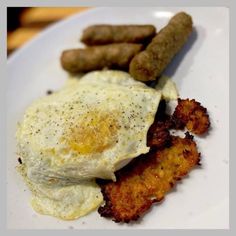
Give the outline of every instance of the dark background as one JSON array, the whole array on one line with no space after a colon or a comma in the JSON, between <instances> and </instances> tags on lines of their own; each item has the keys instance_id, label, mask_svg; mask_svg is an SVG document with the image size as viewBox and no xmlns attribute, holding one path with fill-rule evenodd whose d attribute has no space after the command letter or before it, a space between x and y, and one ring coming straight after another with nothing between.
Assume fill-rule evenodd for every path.
<instances>
[{"instance_id":1,"label":"dark background","mask_svg":"<svg viewBox=\"0 0 236 236\"><path fill-rule=\"evenodd\" d=\"M7 49L8 55L17 49L21 47L26 43L51 24L61 20L72 15L72 14L76 14L88 9L88 7L7 7Z\"/></svg>"},{"instance_id":2,"label":"dark background","mask_svg":"<svg viewBox=\"0 0 236 236\"><path fill-rule=\"evenodd\" d=\"M28 8L22 7L8 7L7 10L7 31L10 32L11 32L20 26L20 15Z\"/></svg>"}]
</instances>

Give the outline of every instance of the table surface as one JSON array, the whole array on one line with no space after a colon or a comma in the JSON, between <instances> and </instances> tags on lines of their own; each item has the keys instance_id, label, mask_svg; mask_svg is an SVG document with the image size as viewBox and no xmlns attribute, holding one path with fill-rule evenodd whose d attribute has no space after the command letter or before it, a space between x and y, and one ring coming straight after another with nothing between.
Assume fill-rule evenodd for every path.
<instances>
[{"instance_id":1,"label":"table surface","mask_svg":"<svg viewBox=\"0 0 236 236\"><path fill-rule=\"evenodd\" d=\"M21 15L19 20L20 26L12 32L8 33L7 42L7 49L8 55L23 45L30 40L36 35L43 30L49 25L56 22L66 18L70 16L84 11L90 9L87 7L66 7L68 8L60 7L36 7L34 8L29 8L23 11Z\"/></svg>"}]
</instances>

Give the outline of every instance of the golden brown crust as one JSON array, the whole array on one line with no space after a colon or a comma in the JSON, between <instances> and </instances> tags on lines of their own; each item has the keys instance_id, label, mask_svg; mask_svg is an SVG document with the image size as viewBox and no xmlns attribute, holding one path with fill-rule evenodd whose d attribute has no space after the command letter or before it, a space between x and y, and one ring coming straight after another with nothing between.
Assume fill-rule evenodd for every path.
<instances>
[{"instance_id":1,"label":"golden brown crust","mask_svg":"<svg viewBox=\"0 0 236 236\"><path fill-rule=\"evenodd\" d=\"M171 146L159 151L154 151L136 158L133 162L117 172L117 182L100 183L105 202L105 205L100 207L98 210L101 216L111 218L117 222L128 222L136 220L148 210L154 202L162 201L166 194L175 184L179 180L188 173L195 165L199 163L200 158L200 154L198 153L196 144L193 140L192 136L188 134L185 138L176 137L172 137Z\"/></svg>"},{"instance_id":2,"label":"golden brown crust","mask_svg":"<svg viewBox=\"0 0 236 236\"><path fill-rule=\"evenodd\" d=\"M186 42L189 36L192 31L192 21L191 16L183 12L181 12L172 17L167 26L162 29L152 40L145 50L136 55L132 60L130 64L129 71L132 76L136 79L141 81L145 81L156 80L158 76L160 76L163 71L167 66L175 55L183 46Z\"/></svg>"},{"instance_id":3,"label":"golden brown crust","mask_svg":"<svg viewBox=\"0 0 236 236\"><path fill-rule=\"evenodd\" d=\"M140 52L142 48L142 44L121 43L119 44L113 44L102 46L98 46L90 47L83 49L72 49L63 51L61 58L61 64L63 68L67 71L72 73L87 72L95 70L99 70L105 68L113 68L118 69L127 70L130 62L133 57L139 52Z\"/></svg>"},{"instance_id":4,"label":"golden brown crust","mask_svg":"<svg viewBox=\"0 0 236 236\"><path fill-rule=\"evenodd\" d=\"M156 31L155 27L152 25L111 25L103 24L101 25L94 25L90 26L83 31L83 35L82 36L81 41L87 45L102 45L114 43L120 43L124 42L131 43L144 43L151 39L154 35L155 35Z\"/></svg>"},{"instance_id":5,"label":"golden brown crust","mask_svg":"<svg viewBox=\"0 0 236 236\"><path fill-rule=\"evenodd\" d=\"M182 128L186 127L189 131L195 134L203 134L207 132L210 126L210 121L209 116L205 107L201 106L201 104L193 99L192 100L188 99L178 99L178 104L176 108L172 117L172 119L175 124L175 128Z\"/></svg>"},{"instance_id":6,"label":"golden brown crust","mask_svg":"<svg viewBox=\"0 0 236 236\"><path fill-rule=\"evenodd\" d=\"M170 133L168 129L168 127L166 127L166 122L162 121L157 121L156 123L155 121L149 129L147 136L147 146L151 147L152 148L161 149L169 145L171 141L171 138Z\"/></svg>"}]
</instances>

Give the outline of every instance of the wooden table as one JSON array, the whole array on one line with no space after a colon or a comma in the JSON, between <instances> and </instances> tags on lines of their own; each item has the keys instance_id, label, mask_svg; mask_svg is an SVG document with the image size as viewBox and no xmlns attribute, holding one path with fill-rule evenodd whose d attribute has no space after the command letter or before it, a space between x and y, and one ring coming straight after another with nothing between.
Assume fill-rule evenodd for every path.
<instances>
[{"instance_id":1,"label":"wooden table","mask_svg":"<svg viewBox=\"0 0 236 236\"><path fill-rule=\"evenodd\" d=\"M23 12L20 17L20 27L14 31L8 34L7 43L7 50L9 54L15 50L23 45L44 29L49 25L55 22L66 18L74 14L85 11L90 8L86 7L73 7L68 8L60 7L55 8L53 7L35 7L33 8L29 8L24 11Z\"/></svg>"}]
</instances>

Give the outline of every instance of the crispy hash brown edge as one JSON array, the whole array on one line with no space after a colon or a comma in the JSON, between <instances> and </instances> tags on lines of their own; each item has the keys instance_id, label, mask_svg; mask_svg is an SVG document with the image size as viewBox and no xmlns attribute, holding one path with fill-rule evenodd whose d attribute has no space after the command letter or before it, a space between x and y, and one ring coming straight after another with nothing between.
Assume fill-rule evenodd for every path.
<instances>
[{"instance_id":1,"label":"crispy hash brown edge","mask_svg":"<svg viewBox=\"0 0 236 236\"><path fill-rule=\"evenodd\" d=\"M151 207L153 203L161 201L165 196L175 185L178 180L180 180L189 173L192 168L200 163L200 153L198 153L197 146L190 134L187 132L185 138L183 138L172 136L172 141L171 146L158 151L153 151L139 157L132 161L133 162L116 173L117 178L116 182L98 182L100 186L104 197L105 205L99 207L98 211L101 216L111 218L116 222L123 222L128 223L137 220Z\"/></svg>"},{"instance_id":2,"label":"crispy hash brown edge","mask_svg":"<svg viewBox=\"0 0 236 236\"><path fill-rule=\"evenodd\" d=\"M205 133L209 130L210 126L210 121L208 113L206 108L201 105L202 104L198 102L193 99L192 100L188 99L178 99L178 104L175 109L172 119L174 125L176 129L182 129L186 126L187 129L191 132L195 134L200 135Z\"/></svg>"}]
</instances>

